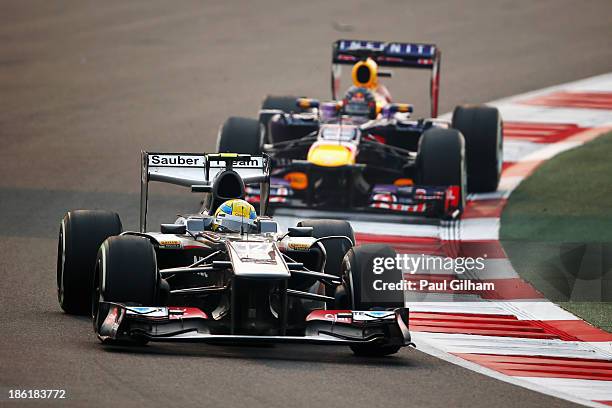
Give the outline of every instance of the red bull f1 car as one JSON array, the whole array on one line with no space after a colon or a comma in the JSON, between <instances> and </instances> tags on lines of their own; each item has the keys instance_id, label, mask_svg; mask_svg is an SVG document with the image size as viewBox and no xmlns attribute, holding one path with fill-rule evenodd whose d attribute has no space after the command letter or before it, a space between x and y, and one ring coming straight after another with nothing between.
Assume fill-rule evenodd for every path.
<instances>
[{"instance_id":1,"label":"red bull f1 car","mask_svg":"<svg viewBox=\"0 0 612 408\"><path fill-rule=\"evenodd\" d=\"M376 299L369 296L365 286L371 286L373 257L394 255L392 249L378 245L356 246L351 225L344 221L304 221L282 233L273 218L256 215L254 207L244 201L247 185L258 185L264 199L260 203L260 213L265 215L270 174L267 157L234 154L142 153L140 227L138 231L123 231L119 215L106 211L79 210L67 212L61 223L58 243L57 288L60 306L69 314L91 314L95 333L104 344L141 345L150 341L222 343L303 343L347 345L358 355L386 355L410 344L408 309L402 307L403 297L376 303ZM198 213L180 216L174 223L161 225L159 232L147 231L148 186L150 181L159 181L187 187L204 195L204 205ZM390 279L400 280L402 271L391 271Z\"/></svg>"},{"instance_id":2,"label":"red bull f1 car","mask_svg":"<svg viewBox=\"0 0 612 408\"><path fill-rule=\"evenodd\" d=\"M315 99L288 97L266 97L257 120L231 116L221 128L218 137L218 152L235 151L254 154L264 152L272 158L271 206L279 206L361 210L421 214L433 217L454 218L462 212L467 192L489 192L496 191L501 172L502 156L502 121L497 108L482 106L459 106L454 110L451 122L437 119L441 52L435 45L408 43L344 40L333 43L332 66L332 101L322 103ZM393 74L382 67L431 69L431 118L412 119L413 105L395 102L380 79ZM353 84L341 99L337 97L342 65L350 65ZM248 199L256 203L260 192L256 189L248 189Z\"/></svg>"}]
</instances>

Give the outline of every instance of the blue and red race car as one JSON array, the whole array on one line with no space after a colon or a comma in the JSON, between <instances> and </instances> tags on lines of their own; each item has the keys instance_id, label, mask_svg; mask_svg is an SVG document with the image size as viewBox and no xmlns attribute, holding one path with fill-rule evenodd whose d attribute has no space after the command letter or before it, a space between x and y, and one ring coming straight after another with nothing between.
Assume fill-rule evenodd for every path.
<instances>
[{"instance_id":1,"label":"blue and red race car","mask_svg":"<svg viewBox=\"0 0 612 408\"><path fill-rule=\"evenodd\" d=\"M265 99L258 120L231 116L221 128L218 137L218 151L269 155L272 160L272 182L269 199L271 207L278 206L393 212L454 219L462 213L467 192L489 192L496 191L501 172L502 156L502 120L497 108L482 106L459 106L455 108L451 122L437 119L441 52L435 45L392 42L338 40L333 44L332 65L332 101L324 102L311 98L279 97L270 96ZM393 102L390 92L379 80L393 74L384 67L431 69L430 97L431 101L431 118L412 119L413 105ZM352 85L341 98L337 97L342 65L351 65ZM251 189L247 198L253 202L259 201L259 191Z\"/></svg>"}]
</instances>

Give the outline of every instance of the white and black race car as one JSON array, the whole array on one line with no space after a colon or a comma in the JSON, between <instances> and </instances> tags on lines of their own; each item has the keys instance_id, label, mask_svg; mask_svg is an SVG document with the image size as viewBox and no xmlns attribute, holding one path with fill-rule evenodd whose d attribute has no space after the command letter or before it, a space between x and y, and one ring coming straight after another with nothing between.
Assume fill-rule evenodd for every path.
<instances>
[{"instance_id":1,"label":"white and black race car","mask_svg":"<svg viewBox=\"0 0 612 408\"><path fill-rule=\"evenodd\" d=\"M402 295L380 302L368 292L373 280L372 263L375 257L395 255L391 248L379 245L356 246L351 225L344 221L322 220L303 221L283 234L274 220L265 216L266 200L260 202L260 215L251 227L233 231L213 230L215 209L226 200L245 198L245 185L258 184L263 193L269 189L268 158L261 155L160 153L142 153L140 231L123 231L119 216L113 212L94 210L68 211L61 223L58 245L57 276L58 299L63 310L71 314L91 314L96 334L103 343L140 345L152 341L235 343L272 343L285 342L346 345L359 355L384 355L394 353L410 343L408 309L402 307ZM180 216L173 224L162 224L159 232L147 231L148 181L158 181L185 186L204 194L203 207L196 214ZM386 271L386 280L401 279L401 271Z\"/></svg>"}]
</instances>

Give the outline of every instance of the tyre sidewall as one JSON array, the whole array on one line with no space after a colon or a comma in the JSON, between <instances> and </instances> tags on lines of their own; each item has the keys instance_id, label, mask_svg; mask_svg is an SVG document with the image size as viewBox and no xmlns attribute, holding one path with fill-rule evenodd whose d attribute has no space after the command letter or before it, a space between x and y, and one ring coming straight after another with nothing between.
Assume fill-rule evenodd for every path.
<instances>
[{"instance_id":1,"label":"tyre sidewall","mask_svg":"<svg viewBox=\"0 0 612 408\"><path fill-rule=\"evenodd\" d=\"M433 128L424 132L419 141L417 160L417 178L418 184L426 186L445 187L452 185L459 185L461 194L459 208L464 209L467 190L467 170L465 156L465 141L463 135L456 129Z\"/></svg>"},{"instance_id":2,"label":"tyre sidewall","mask_svg":"<svg viewBox=\"0 0 612 408\"><path fill-rule=\"evenodd\" d=\"M108 312L109 305L99 302L109 302L145 306L157 306L160 298L159 292L160 280L154 247L148 239L142 237L128 236L112 237L104 241L99 250L96 262L95 277L95 283L92 288L91 316L96 334ZM105 339L104 342L108 344L124 344L113 340ZM141 344L147 343L142 339L137 339L136 343Z\"/></svg>"},{"instance_id":3,"label":"tyre sidewall","mask_svg":"<svg viewBox=\"0 0 612 408\"><path fill-rule=\"evenodd\" d=\"M369 244L351 248L343 259L342 268L342 280L345 292L348 299L348 304L352 310L368 310L381 307L386 308L403 306L404 300L403 292L401 291L378 293L374 290L374 281L381 280L384 282L395 282L399 283L402 279L402 271L396 268L389 269L380 274L374 274L374 258L395 258L397 252L388 245L376 244ZM371 299L365 296L366 292L371 295Z\"/></svg>"},{"instance_id":4,"label":"tyre sidewall","mask_svg":"<svg viewBox=\"0 0 612 408\"><path fill-rule=\"evenodd\" d=\"M452 126L463 134L466 142L466 156L468 180L468 191L478 193L496 191L500 179L503 161L503 123L499 112L497 108L485 106L457 106L453 113Z\"/></svg>"},{"instance_id":5,"label":"tyre sidewall","mask_svg":"<svg viewBox=\"0 0 612 408\"><path fill-rule=\"evenodd\" d=\"M321 242L325 249L327 257L324 270L325 273L337 276L341 276L341 269L344 256L355 243L355 239L354 232L349 222L338 220L318 220L314 219L301 221L296 225L299 227L313 227L313 237L318 238L322 238L330 236L346 236L352 241L353 245L349 245L348 241L341 239L337 239L325 240Z\"/></svg>"},{"instance_id":6,"label":"tyre sidewall","mask_svg":"<svg viewBox=\"0 0 612 408\"><path fill-rule=\"evenodd\" d=\"M159 280L159 275L154 247L147 238L132 236L123 236L119 237L111 237L105 241L100 249L101 275L102 279L101 292L104 301L123 303L139 304L145 306L155 306L158 300Z\"/></svg>"},{"instance_id":7,"label":"tyre sidewall","mask_svg":"<svg viewBox=\"0 0 612 408\"><path fill-rule=\"evenodd\" d=\"M261 154L262 148L262 134L258 120L242 117L229 117L220 128L217 137L217 152L222 153L230 153L249 154L256 155Z\"/></svg>"},{"instance_id":8,"label":"tyre sidewall","mask_svg":"<svg viewBox=\"0 0 612 408\"><path fill-rule=\"evenodd\" d=\"M120 218L116 213L106 211L84 210L69 211L61 222L58 240L57 269L57 284L58 300L62 309L68 313L86 315L90 313L91 293L97 252L102 242L109 237L120 234L122 230Z\"/></svg>"}]
</instances>

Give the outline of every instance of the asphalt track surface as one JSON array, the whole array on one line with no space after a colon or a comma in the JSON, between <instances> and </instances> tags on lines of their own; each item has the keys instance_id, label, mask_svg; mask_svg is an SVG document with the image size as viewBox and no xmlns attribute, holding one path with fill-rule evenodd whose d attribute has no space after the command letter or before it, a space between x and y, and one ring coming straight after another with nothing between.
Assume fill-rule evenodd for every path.
<instances>
[{"instance_id":1,"label":"asphalt track surface","mask_svg":"<svg viewBox=\"0 0 612 408\"><path fill-rule=\"evenodd\" d=\"M456 2L355 1L252 2L138 1L5 1L0 6L0 405L37 406L48 403L7 400L8 389L66 388L68 399L55 402L59 406L348 406L352 407L393 406L485 406L558 407L572 404L489 378L410 349L385 359L358 359L342 347L285 346L248 348L193 345L154 345L138 351L105 349L96 342L88 319L66 316L59 311L54 288L57 228L62 214L70 208L103 208L119 211L127 228L136 228L140 150L198 151L212 149L218 125L231 113L254 115L264 94L295 94L328 97L330 44L338 37L436 42L443 50L441 112L448 111L457 103L476 103L610 71L612 67L612 2L549 0L530 2L476 0ZM196 198L173 188L154 187L151 224L171 219L175 213L195 209ZM427 74L420 73L394 82L400 91L395 96L427 108Z\"/></svg>"}]
</instances>

